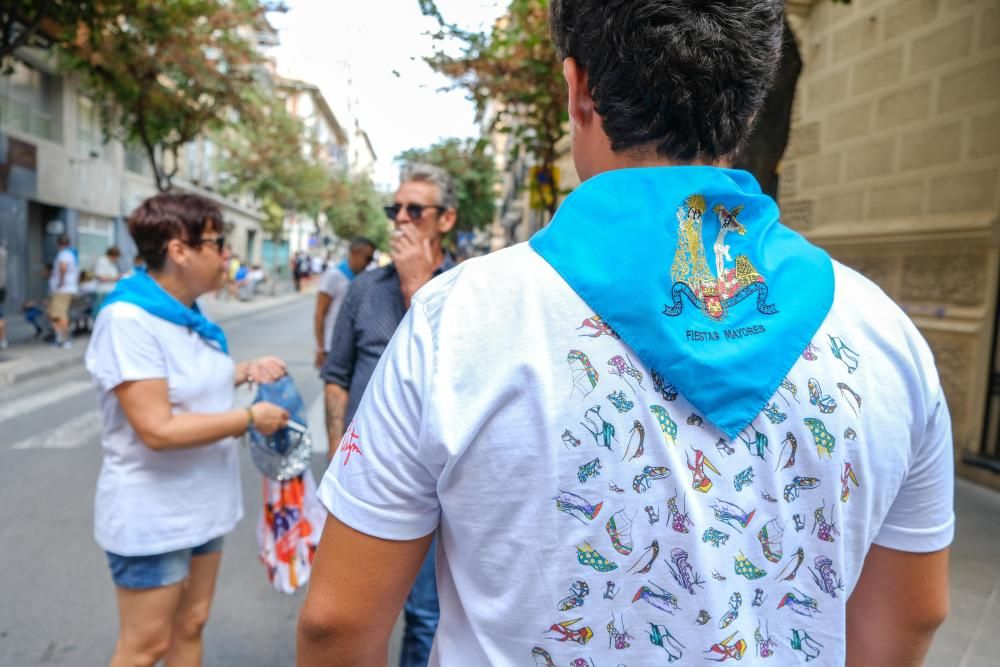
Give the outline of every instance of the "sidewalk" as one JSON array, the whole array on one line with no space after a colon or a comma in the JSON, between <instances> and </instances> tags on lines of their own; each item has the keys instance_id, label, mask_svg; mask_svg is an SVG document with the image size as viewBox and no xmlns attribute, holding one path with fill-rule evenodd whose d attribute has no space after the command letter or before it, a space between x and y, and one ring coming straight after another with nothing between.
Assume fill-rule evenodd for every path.
<instances>
[{"instance_id":1,"label":"sidewalk","mask_svg":"<svg viewBox=\"0 0 1000 667\"><path fill-rule=\"evenodd\" d=\"M956 480L956 513L957 517L956 538L951 550L950 573L951 607L949 617L937 634L926 663L926 667L1000 667L1000 493L973 484L963 480Z\"/></svg>"},{"instance_id":2,"label":"sidewalk","mask_svg":"<svg viewBox=\"0 0 1000 667\"><path fill-rule=\"evenodd\" d=\"M74 337L74 346L69 349L60 349L32 338L33 328L19 316L7 319L11 346L6 350L0 352L0 386L9 386L25 380L56 372L68 367L81 364L89 339L88 335ZM246 302L235 300L217 300L214 295L208 295L199 300L204 313L215 322L222 324L229 321L311 297L310 285L301 293L291 292L277 296L258 295L252 301Z\"/></svg>"}]
</instances>

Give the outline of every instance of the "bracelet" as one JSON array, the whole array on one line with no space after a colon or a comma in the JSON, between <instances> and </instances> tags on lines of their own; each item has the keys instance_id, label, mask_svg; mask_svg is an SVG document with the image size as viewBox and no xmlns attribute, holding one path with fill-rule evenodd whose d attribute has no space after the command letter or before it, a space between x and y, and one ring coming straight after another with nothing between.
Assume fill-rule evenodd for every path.
<instances>
[{"instance_id":1,"label":"bracelet","mask_svg":"<svg viewBox=\"0 0 1000 667\"><path fill-rule=\"evenodd\" d=\"M248 419L247 423L246 432L249 432L254 425L254 416L251 408L247 406L246 411Z\"/></svg>"}]
</instances>

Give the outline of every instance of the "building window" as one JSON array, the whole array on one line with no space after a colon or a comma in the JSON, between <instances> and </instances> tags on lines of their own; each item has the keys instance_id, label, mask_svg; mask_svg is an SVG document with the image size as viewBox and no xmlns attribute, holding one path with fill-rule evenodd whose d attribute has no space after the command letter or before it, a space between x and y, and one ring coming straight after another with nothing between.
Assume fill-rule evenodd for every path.
<instances>
[{"instance_id":1,"label":"building window","mask_svg":"<svg viewBox=\"0 0 1000 667\"><path fill-rule=\"evenodd\" d=\"M149 159L146 151L142 146L132 145L127 145L125 149L125 166L128 171L137 174L144 175L150 172Z\"/></svg>"},{"instance_id":2,"label":"building window","mask_svg":"<svg viewBox=\"0 0 1000 667\"><path fill-rule=\"evenodd\" d=\"M107 249L113 244L114 236L113 222L109 219L89 214L80 214L77 227L77 248L81 270L87 271L92 273L97 259L106 253Z\"/></svg>"},{"instance_id":3,"label":"building window","mask_svg":"<svg viewBox=\"0 0 1000 667\"><path fill-rule=\"evenodd\" d=\"M216 189L219 184L220 176L218 167L219 157L218 158L219 150L212 140L207 139L203 139L203 162L202 166L203 176L203 187L212 190Z\"/></svg>"},{"instance_id":4,"label":"building window","mask_svg":"<svg viewBox=\"0 0 1000 667\"><path fill-rule=\"evenodd\" d=\"M46 139L57 141L61 141L61 124L59 120L59 82L56 78L18 61L14 61L12 70L8 74L0 75L0 125Z\"/></svg>"},{"instance_id":5,"label":"building window","mask_svg":"<svg viewBox=\"0 0 1000 667\"><path fill-rule=\"evenodd\" d=\"M183 168L180 175L195 184L200 184L203 178L202 161L200 142L197 139L184 146L184 155Z\"/></svg>"},{"instance_id":6,"label":"building window","mask_svg":"<svg viewBox=\"0 0 1000 667\"><path fill-rule=\"evenodd\" d=\"M77 98L77 139L80 156L95 158L108 157L109 153L109 146L106 142L101 124L100 110L94 100L80 94Z\"/></svg>"}]
</instances>

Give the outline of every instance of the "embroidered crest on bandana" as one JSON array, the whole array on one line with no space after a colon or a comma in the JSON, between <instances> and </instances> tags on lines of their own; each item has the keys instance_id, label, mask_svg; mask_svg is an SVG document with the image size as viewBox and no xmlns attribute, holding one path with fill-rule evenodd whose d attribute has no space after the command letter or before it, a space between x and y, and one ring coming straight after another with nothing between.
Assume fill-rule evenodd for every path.
<instances>
[{"instance_id":1,"label":"embroidered crest on bandana","mask_svg":"<svg viewBox=\"0 0 1000 667\"><path fill-rule=\"evenodd\" d=\"M730 253L730 246L725 243L726 236L731 233L746 235L748 230L736 219L744 209L744 205L737 205L730 211L722 204L713 205L712 212L719 220L719 233L713 245L715 273L710 271L702 238L702 221L706 213L706 198L699 193L688 197L678 211L677 247L671 273L673 284L671 291L672 303L664 306L664 314L673 317L680 315L684 308L683 297L713 320L724 320L729 308L752 296L756 296L756 305L759 312L765 315L774 315L778 309L766 303L768 291L765 278L760 274L746 255L738 255L734 262Z\"/></svg>"},{"instance_id":2,"label":"embroidered crest on bandana","mask_svg":"<svg viewBox=\"0 0 1000 667\"><path fill-rule=\"evenodd\" d=\"M596 313L580 325L581 339L607 336L624 341L650 370L654 383L667 401L681 393L703 418L734 439L763 410L826 316L834 298L833 269L829 255L779 223L779 209L747 172L709 167L652 167L605 172L586 181L564 201L552 223L533 237L530 245ZM601 368L581 350L572 350L566 359L573 371L573 393L586 396L595 389ZM831 345L850 368L852 350L835 340ZM607 372L624 377L631 364L622 359ZM607 397L615 411L628 411L628 404L618 396Z\"/></svg>"}]
</instances>

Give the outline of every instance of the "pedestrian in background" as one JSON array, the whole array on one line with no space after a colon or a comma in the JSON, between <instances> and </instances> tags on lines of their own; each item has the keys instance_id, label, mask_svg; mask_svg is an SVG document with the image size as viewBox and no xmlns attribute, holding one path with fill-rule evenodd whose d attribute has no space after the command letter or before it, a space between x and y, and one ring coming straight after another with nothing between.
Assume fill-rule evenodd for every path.
<instances>
[{"instance_id":1,"label":"pedestrian in background","mask_svg":"<svg viewBox=\"0 0 1000 667\"><path fill-rule=\"evenodd\" d=\"M5 239L0 239L0 350L7 349L8 345L6 324L4 312L4 305L6 300L7 262L8 253Z\"/></svg>"},{"instance_id":2,"label":"pedestrian in background","mask_svg":"<svg viewBox=\"0 0 1000 667\"><path fill-rule=\"evenodd\" d=\"M385 207L386 215L395 225L391 246L393 264L362 274L351 284L335 324L330 352L320 375L325 383L326 408L331 457L342 438L349 443L352 433L345 434L344 425L352 420L371 377L390 339L409 308L414 294L433 278L454 266L453 257L443 248L442 241L457 221L457 195L451 175L436 166L415 163L404 170L392 205ZM438 600L434 570L435 550L432 544L423 554L423 564L405 603L405 622L401 667L422 667L427 664L438 620Z\"/></svg>"},{"instance_id":3,"label":"pedestrian in background","mask_svg":"<svg viewBox=\"0 0 1000 667\"><path fill-rule=\"evenodd\" d=\"M232 254L228 262L226 278L227 292L228 297L234 299L238 298L239 290L240 271L243 265L238 255Z\"/></svg>"},{"instance_id":4,"label":"pedestrian in background","mask_svg":"<svg viewBox=\"0 0 1000 667\"><path fill-rule=\"evenodd\" d=\"M97 282L95 297L94 312L99 312L104 300L113 290L121 276L118 262L121 255L120 250L115 246L110 246L104 254L96 260L93 274Z\"/></svg>"},{"instance_id":5,"label":"pedestrian in background","mask_svg":"<svg viewBox=\"0 0 1000 667\"><path fill-rule=\"evenodd\" d=\"M296 293L301 292L302 288L302 281L308 277L309 273L309 261L307 256L301 252L296 252L291 260L294 286Z\"/></svg>"},{"instance_id":6,"label":"pedestrian in background","mask_svg":"<svg viewBox=\"0 0 1000 667\"><path fill-rule=\"evenodd\" d=\"M752 129L780 60L785 4L782 0L628 0L551 0L551 29L565 74L573 162L583 183L564 200L553 220L529 242L467 263L421 289L375 371L341 448L320 486L320 497L330 511L299 622L299 666L385 664L385 639L434 533L438 535L441 618L431 657L432 665L638 665L732 663L918 667L948 609L948 547L954 534L954 453L948 409L931 351L913 323L878 287L780 223L780 210L748 172L727 168Z\"/></svg>"},{"instance_id":7,"label":"pedestrian in background","mask_svg":"<svg viewBox=\"0 0 1000 667\"><path fill-rule=\"evenodd\" d=\"M62 233L57 239L58 250L49 277L49 295L48 314L55 333L54 345L64 348L72 347L70 336L70 311L73 300L79 292L80 269L76 251L72 247L68 235Z\"/></svg>"},{"instance_id":8,"label":"pedestrian in background","mask_svg":"<svg viewBox=\"0 0 1000 667\"><path fill-rule=\"evenodd\" d=\"M372 241L363 237L357 237L350 242L347 258L335 266L330 265L321 277L317 294L314 322L314 333L317 346L315 364L318 369L323 367L330 347L336 319L350 284L371 263L375 249Z\"/></svg>"},{"instance_id":9,"label":"pedestrian in background","mask_svg":"<svg viewBox=\"0 0 1000 667\"><path fill-rule=\"evenodd\" d=\"M234 387L249 382L272 382L285 374L285 364L274 356L236 364L230 357L223 329L202 316L195 299L217 289L227 269L221 211L206 198L185 194L162 194L144 201L129 218L129 230L147 267L119 282L100 312L84 362L97 388L103 421L101 443L104 456L95 498L95 539L106 554L116 591L120 628L111 667L152 666L165 656L168 665L201 665L202 633L211 606L224 538L243 515L237 439L252 427L267 436L287 424L288 412L270 403L257 403L250 409L234 408Z\"/></svg>"}]
</instances>

